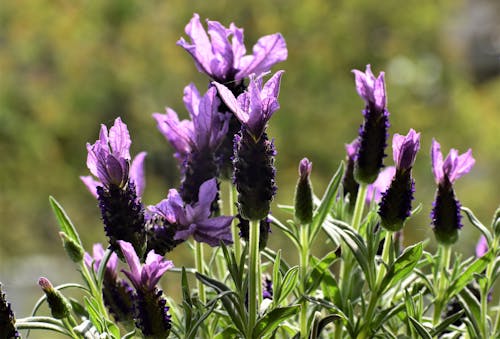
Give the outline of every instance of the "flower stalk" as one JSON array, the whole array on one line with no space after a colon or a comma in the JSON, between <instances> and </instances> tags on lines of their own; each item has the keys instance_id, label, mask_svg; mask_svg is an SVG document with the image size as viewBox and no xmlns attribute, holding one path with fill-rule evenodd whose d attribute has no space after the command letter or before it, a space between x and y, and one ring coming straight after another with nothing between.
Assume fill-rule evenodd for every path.
<instances>
[{"instance_id":1,"label":"flower stalk","mask_svg":"<svg viewBox=\"0 0 500 339\"><path fill-rule=\"evenodd\" d=\"M248 285L248 338L252 338L253 330L256 322L258 309L259 311L258 294L259 286L261 285L259 273L259 266L258 268L260 254L259 247L260 228L259 221L251 220L250 223L249 248L248 265L248 274L249 276Z\"/></svg>"}]
</instances>

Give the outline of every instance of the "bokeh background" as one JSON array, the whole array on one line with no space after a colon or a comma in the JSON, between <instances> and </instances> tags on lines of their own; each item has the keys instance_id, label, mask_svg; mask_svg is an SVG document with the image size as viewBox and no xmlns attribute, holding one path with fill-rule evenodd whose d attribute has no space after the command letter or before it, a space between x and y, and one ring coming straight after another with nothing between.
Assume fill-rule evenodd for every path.
<instances>
[{"instance_id":1,"label":"bokeh background","mask_svg":"<svg viewBox=\"0 0 500 339\"><path fill-rule=\"evenodd\" d=\"M434 182L430 168L429 148L433 137L440 141L445 153L453 146L462 152L471 147L477 162L471 173L456 184L457 196L487 225L500 202L500 3L495 0L398 0L375 1L351 0L286 0L216 1L188 0L152 1L114 0L105 1L20 0L0 2L0 278L18 316L26 316L39 293L36 287L37 277L45 275L56 284L80 278L61 248L55 220L48 204L48 196L53 195L65 208L77 226L88 250L94 242L105 240L95 199L86 190L78 176L87 175L85 143L96 140L101 122L109 126L118 115L128 124L133 139L132 154L147 150L145 204L153 204L163 198L170 187L177 187L179 179L171 148L157 130L151 114L170 106L183 116L188 116L182 104L183 87L193 80L201 89L207 85L207 77L197 72L190 56L175 44L194 12L228 26L231 21L244 28L248 52L260 36L280 31L288 43L289 59L274 68L286 70L280 96L281 108L272 119L269 134L274 137L279 154L277 158L279 193L277 203L291 203L298 163L305 155L314 162L312 178L316 193L320 195L345 154L344 145L354 139L362 119L363 102L355 91L351 68L362 69L370 62L375 73L385 70L391 118L391 133L406 134L410 127L422 132L422 146L415 169L416 201L423 204L423 211L408 223L405 229L406 245L430 237L430 250L435 246L428 216L434 193ZM467 221L455 250L472 256L479 234ZM271 236L272 246L282 248L293 261L295 255L276 230ZM174 251L171 256L178 266L190 261L186 248ZM178 277L173 275L167 284L174 289L178 286ZM392 152L389 148L386 164L392 164Z\"/></svg>"}]
</instances>

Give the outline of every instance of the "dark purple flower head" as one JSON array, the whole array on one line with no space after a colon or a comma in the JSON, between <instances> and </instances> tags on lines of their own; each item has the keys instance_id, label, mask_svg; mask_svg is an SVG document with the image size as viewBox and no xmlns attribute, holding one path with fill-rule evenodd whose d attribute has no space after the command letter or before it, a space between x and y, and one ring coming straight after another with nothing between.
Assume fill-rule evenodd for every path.
<instances>
[{"instance_id":1,"label":"dark purple flower head","mask_svg":"<svg viewBox=\"0 0 500 339\"><path fill-rule=\"evenodd\" d=\"M105 253L105 251L101 243L97 243L93 245L92 256L86 252L84 256L84 261L86 265L89 269L93 270L97 273L98 270ZM117 254L113 252L110 257L106 265L106 271L111 277L116 278L117 276L117 271L118 259Z\"/></svg>"},{"instance_id":2,"label":"dark purple flower head","mask_svg":"<svg viewBox=\"0 0 500 339\"><path fill-rule=\"evenodd\" d=\"M410 129L409 133L405 136L396 133L393 137L393 154L395 165L398 170L408 170L412 168L414 164L418 150L420 149L420 133L416 133L414 129Z\"/></svg>"},{"instance_id":3,"label":"dark purple flower head","mask_svg":"<svg viewBox=\"0 0 500 339\"><path fill-rule=\"evenodd\" d=\"M161 256L151 251L147 255L145 263L141 264L133 246L129 243L124 241L118 241L127 263L131 271L122 270L123 272L137 290L146 291L153 291L163 274L169 269L174 267L172 261L166 260Z\"/></svg>"},{"instance_id":4,"label":"dark purple flower head","mask_svg":"<svg viewBox=\"0 0 500 339\"><path fill-rule=\"evenodd\" d=\"M445 245L450 245L454 243L458 240L458 230L462 228L461 217L461 205L455 195L453 187L453 183L459 178L470 171L475 162L470 149L465 153L459 156L457 150L451 149L444 162L439 143L433 139L431 150L431 154L432 168L435 179L438 186L433 204L433 208L430 215L432 222L434 233L438 242Z\"/></svg>"},{"instance_id":5,"label":"dark purple flower head","mask_svg":"<svg viewBox=\"0 0 500 339\"><path fill-rule=\"evenodd\" d=\"M16 339L21 338L20 334L16 329L15 323L16 323L15 317L10 304L6 299L5 293L2 290L2 286L0 283L0 338Z\"/></svg>"},{"instance_id":6,"label":"dark purple flower head","mask_svg":"<svg viewBox=\"0 0 500 339\"><path fill-rule=\"evenodd\" d=\"M443 185L448 182L452 184L459 178L471 170L476 160L472 156L472 152L470 148L466 153L459 155L457 149L451 149L443 163L443 159L440 144L433 138L431 150L431 157L433 173L437 184L439 185Z\"/></svg>"},{"instance_id":7,"label":"dark purple flower head","mask_svg":"<svg viewBox=\"0 0 500 339\"><path fill-rule=\"evenodd\" d=\"M210 218L211 212L211 205L217 193L217 183L215 178L205 182L200 186L198 200L195 204L185 204L178 192L174 189L170 189L167 199L163 200L155 206L149 206L151 216L157 215L162 217L170 223L175 225L176 230L174 240L186 240L192 235L195 240L199 242L204 242L212 246L218 246L221 241L228 243L232 243L232 237L230 227L233 217L223 216Z\"/></svg>"},{"instance_id":8,"label":"dark purple flower head","mask_svg":"<svg viewBox=\"0 0 500 339\"><path fill-rule=\"evenodd\" d=\"M485 255L488 251L488 243L486 237L483 235L482 234L476 246L475 251L476 257L479 258Z\"/></svg>"},{"instance_id":9,"label":"dark purple flower head","mask_svg":"<svg viewBox=\"0 0 500 339\"><path fill-rule=\"evenodd\" d=\"M228 130L228 120L229 116L218 114L218 107L220 102L216 95L217 93L216 89L211 87L202 98L194 84L190 84L184 88L184 100L185 106L190 114L191 120L185 120L179 121L177 113L168 107L166 114L154 113L153 116L157 122L160 131L172 145L176 150L178 158L182 161L193 151L214 151L217 149Z\"/></svg>"},{"instance_id":10,"label":"dark purple flower head","mask_svg":"<svg viewBox=\"0 0 500 339\"><path fill-rule=\"evenodd\" d=\"M359 145L355 160L354 177L358 183L370 184L374 182L378 176L379 171L383 168L383 160L386 155L384 152L387 145L389 122L389 113L386 108L387 100L385 88L384 75L382 71L377 79L373 74L369 65L367 65L365 73L358 70L354 70L356 87L358 93L367 105L363 111L364 121L359 130Z\"/></svg>"},{"instance_id":11,"label":"dark purple flower head","mask_svg":"<svg viewBox=\"0 0 500 339\"><path fill-rule=\"evenodd\" d=\"M250 75L250 82L246 91L235 98L234 94L225 86L219 83L214 82L222 99L226 104L234 113L248 132L255 140L259 140L265 130L267 123L273 114L280 107L278 99L281 78L284 71L277 71L263 86L263 79L264 73L258 76Z\"/></svg>"},{"instance_id":12,"label":"dark purple flower head","mask_svg":"<svg viewBox=\"0 0 500 339\"><path fill-rule=\"evenodd\" d=\"M345 145L346 151L346 167L343 179L342 180L342 185L344 197L348 197L348 210L352 213L355 206L355 202L359 188L359 184L355 181L354 175L355 159L359 146L359 140L357 137L353 142Z\"/></svg>"},{"instance_id":13,"label":"dark purple flower head","mask_svg":"<svg viewBox=\"0 0 500 339\"><path fill-rule=\"evenodd\" d=\"M352 71L355 75L356 90L361 97L369 106L373 105L376 109L381 110L385 109L387 101L385 86L384 72L380 72L379 76L376 79L371 70L371 66L367 64L365 73L358 70L354 70Z\"/></svg>"},{"instance_id":14,"label":"dark purple flower head","mask_svg":"<svg viewBox=\"0 0 500 339\"><path fill-rule=\"evenodd\" d=\"M202 25L198 14L194 14L193 17L185 28L186 33L192 41L188 42L183 37L176 43L191 54L199 71L205 73L214 80L220 82L239 81L253 73L258 75L268 71L274 64L286 60L287 56L286 43L281 34L277 33L260 38L254 47L252 55L245 55L246 51L243 41L243 29L237 27L231 22L229 29L215 21L207 21L208 35Z\"/></svg>"},{"instance_id":15,"label":"dark purple flower head","mask_svg":"<svg viewBox=\"0 0 500 339\"><path fill-rule=\"evenodd\" d=\"M112 185L123 188L130 182L134 183L137 196L142 196L145 184L143 165L146 153L142 152L138 154L130 166L130 151L131 139L126 125L118 117L109 131L105 125L101 125L101 129L99 138L93 145L87 144L88 155L87 158L87 166L92 174L100 180L96 180L91 176L82 176L81 179L93 195L97 197L96 187L101 186L108 188Z\"/></svg>"}]
</instances>

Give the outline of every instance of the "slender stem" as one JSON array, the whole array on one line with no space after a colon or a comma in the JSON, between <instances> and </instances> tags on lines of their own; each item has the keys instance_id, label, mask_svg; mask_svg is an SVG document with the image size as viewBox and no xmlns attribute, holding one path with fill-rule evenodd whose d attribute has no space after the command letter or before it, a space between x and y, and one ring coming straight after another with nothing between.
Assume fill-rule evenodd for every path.
<instances>
[{"instance_id":1,"label":"slender stem","mask_svg":"<svg viewBox=\"0 0 500 339\"><path fill-rule=\"evenodd\" d=\"M438 277L439 277L437 284L438 284L437 291L435 298L433 318L433 325L436 326L438 325L441 317L441 313L445 299L445 295L448 282L448 278L447 271L449 266L451 255L451 246L441 246L442 254L440 258L439 269Z\"/></svg>"},{"instance_id":2,"label":"slender stem","mask_svg":"<svg viewBox=\"0 0 500 339\"><path fill-rule=\"evenodd\" d=\"M307 272L308 263L309 259L309 225L300 225L300 243L301 247L300 252L300 271L301 291L304 297L306 294ZM305 298L302 298L301 306L300 321L300 339L308 339L307 314L307 303Z\"/></svg>"},{"instance_id":3,"label":"slender stem","mask_svg":"<svg viewBox=\"0 0 500 339\"><path fill-rule=\"evenodd\" d=\"M377 273L376 283L375 288L378 288L377 289L381 287L380 285L383 279L386 272L386 267L384 264L390 265L390 254L391 250L393 247L393 232L387 231L386 230L384 245L383 243L382 262Z\"/></svg>"},{"instance_id":4,"label":"slender stem","mask_svg":"<svg viewBox=\"0 0 500 339\"><path fill-rule=\"evenodd\" d=\"M365 204L366 195L367 191L367 185L365 184L360 184L359 186L354 212L353 211L352 227L356 232L357 230L358 232L361 221Z\"/></svg>"},{"instance_id":5,"label":"slender stem","mask_svg":"<svg viewBox=\"0 0 500 339\"><path fill-rule=\"evenodd\" d=\"M495 260L493 260L486 266L486 277L488 282L485 287L485 288L481 290L481 322L483 325L482 329L483 333L482 334L485 338L491 336L489 335L490 329L488 319L487 320L488 314L488 295L490 291L492 284L494 269L495 264L496 266ZM491 244L491 248L496 249L498 245L496 236Z\"/></svg>"},{"instance_id":6,"label":"slender stem","mask_svg":"<svg viewBox=\"0 0 500 339\"><path fill-rule=\"evenodd\" d=\"M248 295L248 338L252 338L252 333L256 322L258 307L258 299L257 295L261 277L258 275L259 271L258 265L259 261L258 257L260 256L259 247L260 226L259 221L250 221L249 240L248 274L249 278Z\"/></svg>"},{"instance_id":7,"label":"slender stem","mask_svg":"<svg viewBox=\"0 0 500 339\"><path fill-rule=\"evenodd\" d=\"M99 289L97 284L86 265L82 262L80 264L81 272L85 279L90 290L92 296L96 299L100 314L107 320L110 320L108 312L103 299L103 293Z\"/></svg>"},{"instance_id":8,"label":"slender stem","mask_svg":"<svg viewBox=\"0 0 500 339\"><path fill-rule=\"evenodd\" d=\"M195 261L196 269L200 274L204 274L204 269L203 250L203 246L201 242L195 241ZM197 280L197 284L200 301L204 304L206 303L206 297L204 284L199 280Z\"/></svg>"},{"instance_id":9,"label":"slender stem","mask_svg":"<svg viewBox=\"0 0 500 339\"><path fill-rule=\"evenodd\" d=\"M231 224L231 229L233 237L233 247L236 259L239 260L241 257L241 244L238 227L236 226L236 222L234 219ZM234 199L236 195L235 189L230 181L228 179L227 183L228 207L228 216L234 216L236 215Z\"/></svg>"}]
</instances>

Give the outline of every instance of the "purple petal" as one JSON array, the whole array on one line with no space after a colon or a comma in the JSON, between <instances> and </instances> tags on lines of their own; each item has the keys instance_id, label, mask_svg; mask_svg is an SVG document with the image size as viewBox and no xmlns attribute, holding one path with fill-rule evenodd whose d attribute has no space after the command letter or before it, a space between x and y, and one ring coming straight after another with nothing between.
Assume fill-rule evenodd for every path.
<instances>
[{"instance_id":1,"label":"purple petal","mask_svg":"<svg viewBox=\"0 0 500 339\"><path fill-rule=\"evenodd\" d=\"M204 182L199 189L198 201L197 206L197 215L203 216L207 219L210 214L210 207L216 196L218 191L217 184L217 180L214 178Z\"/></svg>"},{"instance_id":2,"label":"purple petal","mask_svg":"<svg viewBox=\"0 0 500 339\"><path fill-rule=\"evenodd\" d=\"M449 178L452 183L461 177L465 174L470 172L475 163L475 159L472 156L472 151L470 148L467 152L457 157L454 163L452 170L449 174Z\"/></svg>"},{"instance_id":3,"label":"purple petal","mask_svg":"<svg viewBox=\"0 0 500 339\"><path fill-rule=\"evenodd\" d=\"M184 48L187 52L191 54L199 71L211 75L210 62L213 54L212 51L212 47L208 36L200 21L199 15L195 13L190 21L185 28L185 32L191 39L191 43L186 42L182 37L177 43L178 45Z\"/></svg>"},{"instance_id":4,"label":"purple petal","mask_svg":"<svg viewBox=\"0 0 500 339\"><path fill-rule=\"evenodd\" d=\"M413 167L417 152L420 148L420 133L416 133L414 129L410 129L409 133L405 136L399 134L395 134L393 138L393 155L395 164L397 168L404 169L408 169Z\"/></svg>"},{"instance_id":5,"label":"purple petal","mask_svg":"<svg viewBox=\"0 0 500 339\"><path fill-rule=\"evenodd\" d=\"M214 218L208 219L198 222L193 236L196 241L200 242L204 242L212 246L216 246L220 245L220 241L227 243L232 243L232 237L230 225L234 217L223 216Z\"/></svg>"},{"instance_id":6,"label":"purple petal","mask_svg":"<svg viewBox=\"0 0 500 339\"><path fill-rule=\"evenodd\" d=\"M483 256L487 253L488 249L488 245L486 237L483 235L482 234L476 246L475 253L476 253L476 257L479 258Z\"/></svg>"},{"instance_id":7,"label":"purple petal","mask_svg":"<svg viewBox=\"0 0 500 339\"><path fill-rule=\"evenodd\" d=\"M184 89L183 101L186 108L192 117L198 115L198 111L200 99L201 97L199 92L196 87L193 83L188 84Z\"/></svg>"},{"instance_id":8,"label":"purple petal","mask_svg":"<svg viewBox=\"0 0 500 339\"><path fill-rule=\"evenodd\" d=\"M345 145L346 149L346 152L349 159L354 160L355 157L358 151L359 145L359 140L357 137L354 141L349 144L347 144Z\"/></svg>"},{"instance_id":9,"label":"purple petal","mask_svg":"<svg viewBox=\"0 0 500 339\"><path fill-rule=\"evenodd\" d=\"M213 76L218 79L222 79L226 77L233 66L233 53L232 48L228 40L231 31L227 29L217 21L207 21L208 33L210 36L212 49L214 56L211 61L210 66Z\"/></svg>"},{"instance_id":10,"label":"purple petal","mask_svg":"<svg viewBox=\"0 0 500 339\"><path fill-rule=\"evenodd\" d=\"M288 53L285 40L280 33L265 36L259 39L253 48L253 55L242 57L239 64L240 70L236 75L235 79L240 80L248 76L253 73L259 75L270 70L273 65L287 59Z\"/></svg>"},{"instance_id":11,"label":"purple petal","mask_svg":"<svg viewBox=\"0 0 500 339\"><path fill-rule=\"evenodd\" d=\"M246 123L249 118L248 113L243 110L242 109L238 101L230 90L225 86L219 83L214 81L213 84L215 85L220 96L224 102L228 107L236 116L242 123Z\"/></svg>"},{"instance_id":12,"label":"purple petal","mask_svg":"<svg viewBox=\"0 0 500 339\"><path fill-rule=\"evenodd\" d=\"M191 137L193 133L193 127L192 122L187 120L179 121L178 117L175 111L174 111L167 107L167 114L154 113L153 117L157 122L157 126L160 131L175 149L178 152L183 156L190 153L192 141Z\"/></svg>"},{"instance_id":13,"label":"purple petal","mask_svg":"<svg viewBox=\"0 0 500 339\"><path fill-rule=\"evenodd\" d=\"M141 152L135 156L130 167L129 175L131 180L134 184L136 189L136 193L139 198L143 195L145 185L144 162L147 152Z\"/></svg>"},{"instance_id":14,"label":"purple petal","mask_svg":"<svg viewBox=\"0 0 500 339\"><path fill-rule=\"evenodd\" d=\"M379 174L376 180L371 184L367 185L366 203L370 204L372 200L377 203L381 200L382 192L384 192L388 189L397 169L393 166L390 166L383 169Z\"/></svg>"},{"instance_id":15,"label":"purple petal","mask_svg":"<svg viewBox=\"0 0 500 339\"><path fill-rule=\"evenodd\" d=\"M166 260L161 256L157 254L152 250L147 254L145 265L144 263L142 274L143 282L146 282L148 290L153 290L156 285L164 273L169 269L174 267L172 261Z\"/></svg>"},{"instance_id":16,"label":"purple petal","mask_svg":"<svg viewBox=\"0 0 500 339\"><path fill-rule=\"evenodd\" d=\"M137 289L141 284L141 274L142 268L138 257L133 247L130 243L118 239L118 243L121 249L127 263L131 272L123 270L123 272L129 279L134 285Z\"/></svg>"},{"instance_id":17,"label":"purple petal","mask_svg":"<svg viewBox=\"0 0 500 339\"><path fill-rule=\"evenodd\" d=\"M91 176L80 176L80 178L82 181L86 186L92 195L96 198L98 198L97 192L97 188L98 186L102 186L102 184L100 181L96 180Z\"/></svg>"},{"instance_id":18,"label":"purple petal","mask_svg":"<svg viewBox=\"0 0 500 339\"><path fill-rule=\"evenodd\" d=\"M438 184L443 181L444 177L443 168L443 157L441 151L440 144L434 139L432 140L431 153L431 158L432 168L435 180L437 184Z\"/></svg>"},{"instance_id":19,"label":"purple petal","mask_svg":"<svg viewBox=\"0 0 500 339\"><path fill-rule=\"evenodd\" d=\"M186 227L188 228L178 229L176 232L174 238L174 240L187 240L190 236L194 234L196 229L196 225L195 224L191 224Z\"/></svg>"},{"instance_id":20,"label":"purple petal","mask_svg":"<svg viewBox=\"0 0 500 339\"><path fill-rule=\"evenodd\" d=\"M241 65L239 65L240 60L246 53L246 48L243 42L244 36L243 29L239 28L232 23L231 22L229 29L232 32L233 36L231 40L231 45L233 56L233 67L237 69L241 69Z\"/></svg>"},{"instance_id":21,"label":"purple petal","mask_svg":"<svg viewBox=\"0 0 500 339\"><path fill-rule=\"evenodd\" d=\"M94 151L94 146L87 142L86 146L88 154L87 155L87 159L86 164L90 172L96 177L98 176L97 173L97 157L95 152Z\"/></svg>"},{"instance_id":22,"label":"purple petal","mask_svg":"<svg viewBox=\"0 0 500 339\"><path fill-rule=\"evenodd\" d=\"M372 103L379 109L384 109L386 105L386 101L385 80L384 72L380 72L380 73L377 79L373 74L370 65L367 65L364 73L358 70L351 71L355 74L355 79L356 89L361 98L362 98L368 103Z\"/></svg>"},{"instance_id":23,"label":"purple petal","mask_svg":"<svg viewBox=\"0 0 500 339\"><path fill-rule=\"evenodd\" d=\"M127 160L131 159L129 151L131 145L131 141L130 137L129 132L126 125L122 121L119 117L115 119L114 125L110 128L109 133L109 143L112 151L116 156L121 157Z\"/></svg>"}]
</instances>

